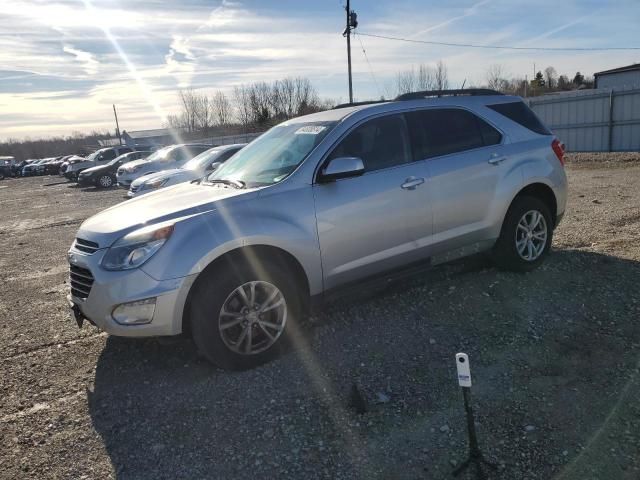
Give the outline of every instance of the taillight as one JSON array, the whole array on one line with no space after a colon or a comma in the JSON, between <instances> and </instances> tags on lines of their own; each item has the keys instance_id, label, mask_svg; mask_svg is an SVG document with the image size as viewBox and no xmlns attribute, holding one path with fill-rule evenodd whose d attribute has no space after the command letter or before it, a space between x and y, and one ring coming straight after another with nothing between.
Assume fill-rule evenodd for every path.
<instances>
[{"instance_id":1,"label":"taillight","mask_svg":"<svg viewBox=\"0 0 640 480\"><path fill-rule=\"evenodd\" d=\"M552 149L557 157L562 166L564 166L565 162L564 161L564 155L565 153L564 144L561 143L559 139L555 138L552 143Z\"/></svg>"}]
</instances>

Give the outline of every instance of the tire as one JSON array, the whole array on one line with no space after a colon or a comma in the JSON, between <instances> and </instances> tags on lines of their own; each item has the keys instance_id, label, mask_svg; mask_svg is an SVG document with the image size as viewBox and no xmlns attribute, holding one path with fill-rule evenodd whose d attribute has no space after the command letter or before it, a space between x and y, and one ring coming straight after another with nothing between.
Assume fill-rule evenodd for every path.
<instances>
[{"instance_id":1,"label":"tire","mask_svg":"<svg viewBox=\"0 0 640 480\"><path fill-rule=\"evenodd\" d=\"M524 196L515 198L505 217L499 238L492 251L494 261L498 267L506 270L522 272L532 271L542 263L547 255L552 243L553 235L553 220L549 209L545 203L536 197ZM527 228L534 224L534 228Z\"/></svg>"},{"instance_id":2,"label":"tire","mask_svg":"<svg viewBox=\"0 0 640 480\"><path fill-rule=\"evenodd\" d=\"M256 367L277 357L291 343L301 319L303 310L302 297L293 277L284 266L270 260L260 262L259 268L252 268L246 260L227 262L226 268L215 268L205 271L193 287L190 306L191 330L194 342L201 354L211 362L222 368L230 370L243 370ZM265 311L248 309L246 299L251 305L251 284L254 285L254 305L263 304ZM282 325L282 330L263 325L264 321L270 325ZM248 343L255 352L247 353ZM245 299L240 292L240 287L245 293ZM267 336L265 332L274 337L275 341ZM273 286L280 293L274 293Z\"/></svg>"},{"instance_id":3,"label":"tire","mask_svg":"<svg viewBox=\"0 0 640 480\"><path fill-rule=\"evenodd\" d=\"M115 182L114 181L113 177L110 175L101 175L96 181L96 186L99 188L109 188L113 186Z\"/></svg>"}]
</instances>

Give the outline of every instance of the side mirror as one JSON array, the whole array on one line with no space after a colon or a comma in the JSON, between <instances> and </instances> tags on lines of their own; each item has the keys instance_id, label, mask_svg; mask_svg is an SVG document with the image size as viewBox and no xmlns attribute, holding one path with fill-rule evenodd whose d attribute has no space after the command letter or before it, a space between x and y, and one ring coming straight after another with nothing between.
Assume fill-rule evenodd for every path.
<instances>
[{"instance_id":1,"label":"side mirror","mask_svg":"<svg viewBox=\"0 0 640 480\"><path fill-rule=\"evenodd\" d=\"M352 177L361 175L366 171L362 160L357 157L338 157L329 161L329 162L320 174L319 181L322 183L330 182L338 179Z\"/></svg>"},{"instance_id":2,"label":"side mirror","mask_svg":"<svg viewBox=\"0 0 640 480\"><path fill-rule=\"evenodd\" d=\"M222 163L220 162L213 162L213 163L209 165L206 169L206 171L211 172L213 172L219 168Z\"/></svg>"}]
</instances>

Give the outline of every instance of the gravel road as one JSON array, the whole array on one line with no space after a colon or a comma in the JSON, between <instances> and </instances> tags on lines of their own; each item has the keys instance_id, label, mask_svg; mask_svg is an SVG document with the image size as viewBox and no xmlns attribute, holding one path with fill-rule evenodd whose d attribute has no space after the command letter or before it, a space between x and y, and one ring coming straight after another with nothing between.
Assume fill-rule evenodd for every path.
<instances>
[{"instance_id":1,"label":"gravel road","mask_svg":"<svg viewBox=\"0 0 640 480\"><path fill-rule=\"evenodd\" d=\"M199 359L190 340L131 340L108 337L89 325L78 331L64 301L68 286L65 254L82 220L124 199L122 190L79 189L55 176L0 181L0 478L149 479L172 478L444 479L466 456L466 429L461 394L456 382L454 353L465 350L470 356L474 383L473 399L481 448L500 465L490 479L640 479L640 155L573 155L569 164L570 196L567 215L556 232L553 251L543 267L527 275L496 271L484 256L473 257L341 302L313 318L305 339L293 352L261 368L241 373L222 372ZM349 404L354 383L368 401L368 412L359 415Z\"/></svg>"}]
</instances>

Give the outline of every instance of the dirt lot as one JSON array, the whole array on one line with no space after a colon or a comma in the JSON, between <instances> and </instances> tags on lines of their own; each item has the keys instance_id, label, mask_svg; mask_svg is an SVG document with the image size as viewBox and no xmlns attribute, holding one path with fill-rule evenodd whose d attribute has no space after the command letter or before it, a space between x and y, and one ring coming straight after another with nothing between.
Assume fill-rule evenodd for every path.
<instances>
[{"instance_id":1,"label":"dirt lot","mask_svg":"<svg viewBox=\"0 0 640 480\"><path fill-rule=\"evenodd\" d=\"M308 344L262 368L240 373L221 372L198 358L190 341L128 340L108 337L90 326L78 331L66 306L67 279L65 254L81 221L94 213L123 199L122 191L79 190L55 176L1 181L0 186L0 478L342 478L427 479L450 478L450 470L466 457L466 435L461 394L456 384L453 354L464 350L471 356L479 439L485 452L501 464L493 479L640 479L640 161L598 163L602 157L576 156L568 169L571 186L568 214L554 236L554 251L540 270L524 275L498 272L482 257L471 258L335 306L313 319ZM357 382L369 400L369 412L358 416L348 405L352 383Z\"/></svg>"}]
</instances>

